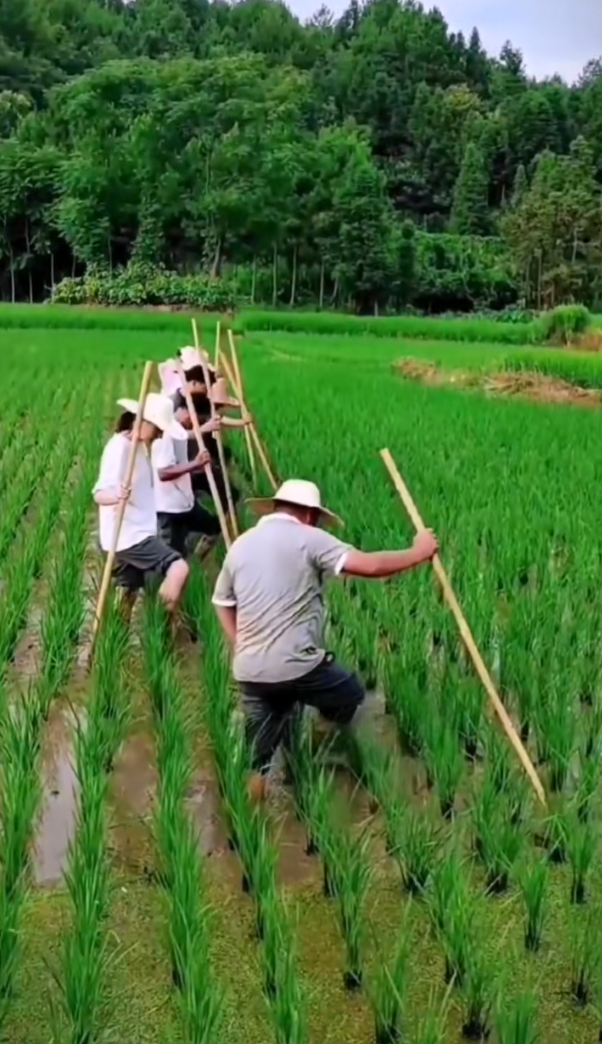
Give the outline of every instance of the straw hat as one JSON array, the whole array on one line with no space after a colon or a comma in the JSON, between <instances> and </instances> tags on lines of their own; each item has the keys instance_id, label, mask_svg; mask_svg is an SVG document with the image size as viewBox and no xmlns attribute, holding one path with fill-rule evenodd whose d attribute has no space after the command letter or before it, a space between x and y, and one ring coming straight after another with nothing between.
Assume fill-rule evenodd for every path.
<instances>
[{"instance_id":1,"label":"straw hat","mask_svg":"<svg viewBox=\"0 0 602 1044\"><path fill-rule=\"evenodd\" d=\"M207 353L197 348L190 346L179 349L179 353L182 367L185 372L196 367L206 367L210 373L216 373L215 368L208 357Z\"/></svg>"},{"instance_id":2,"label":"straw hat","mask_svg":"<svg viewBox=\"0 0 602 1044\"><path fill-rule=\"evenodd\" d=\"M296 479L285 481L271 498L257 498L247 501L252 510L258 515L262 516L273 513L279 503L286 503L319 511L321 523L334 527L343 527L344 523L340 517L322 505L320 491L317 485L312 482Z\"/></svg>"},{"instance_id":3,"label":"straw hat","mask_svg":"<svg viewBox=\"0 0 602 1044\"><path fill-rule=\"evenodd\" d=\"M224 378L217 378L210 390L210 397L215 406L236 409L241 407L239 401L229 396L226 382Z\"/></svg>"},{"instance_id":4,"label":"straw hat","mask_svg":"<svg viewBox=\"0 0 602 1044\"><path fill-rule=\"evenodd\" d=\"M167 395L151 392L147 394L143 412L143 419L154 425L163 432L178 440L186 440L188 435L185 429L175 420L173 402ZM138 408L138 403L135 399L123 398L116 401L123 410L136 415Z\"/></svg>"}]
</instances>

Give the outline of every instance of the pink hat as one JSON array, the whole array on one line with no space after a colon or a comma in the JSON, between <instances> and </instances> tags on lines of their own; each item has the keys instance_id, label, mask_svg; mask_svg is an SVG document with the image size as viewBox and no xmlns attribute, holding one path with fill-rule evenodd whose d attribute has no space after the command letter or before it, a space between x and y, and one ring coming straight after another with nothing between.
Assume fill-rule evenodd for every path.
<instances>
[{"instance_id":1,"label":"pink hat","mask_svg":"<svg viewBox=\"0 0 602 1044\"><path fill-rule=\"evenodd\" d=\"M166 361L158 364L158 370L163 394L171 396L182 390L182 386L176 363L172 358Z\"/></svg>"}]
</instances>

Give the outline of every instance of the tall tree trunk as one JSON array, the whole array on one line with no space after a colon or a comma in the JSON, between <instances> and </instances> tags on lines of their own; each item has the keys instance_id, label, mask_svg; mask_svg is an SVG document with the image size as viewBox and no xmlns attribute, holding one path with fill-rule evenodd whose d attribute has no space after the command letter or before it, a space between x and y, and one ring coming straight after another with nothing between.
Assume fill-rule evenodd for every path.
<instances>
[{"instance_id":1,"label":"tall tree trunk","mask_svg":"<svg viewBox=\"0 0 602 1044\"><path fill-rule=\"evenodd\" d=\"M296 299L297 277L297 268L298 248L296 243L293 250L293 265L292 270L291 291L289 304L292 309L295 305Z\"/></svg>"},{"instance_id":2,"label":"tall tree trunk","mask_svg":"<svg viewBox=\"0 0 602 1044\"><path fill-rule=\"evenodd\" d=\"M217 241L213 260L211 270L211 277L215 279L219 278L221 274L222 260L222 236L220 235Z\"/></svg>"},{"instance_id":3,"label":"tall tree trunk","mask_svg":"<svg viewBox=\"0 0 602 1044\"><path fill-rule=\"evenodd\" d=\"M319 301L319 309L322 310L324 305L325 279L325 268L324 259L321 257L320 272Z\"/></svg>"},{"instance_id":4,"label":"tall tree trunk","mask_svg":"<svg viewBox=\"0 0 602 1044\"><path fill-rule=\"evenodd\" d=\"M76 257L74 253L72 256L72 266L71 277L75 279L76 271Z\"/></svg>"},{"instance_id":5,"label":"tall tree trunk","mask_svg":"<svg viewBox=\"0 0 602 1044\"><path fill-rule=\"evenodd\" d=\"M256 297L256 289L257 267L257 259L255 255L253 257L252 272L251 295L251 304L254 305Z\"/></svg>"},{"instance_id":6,"label":"tall tree trunk","mask_svg":"<svg viewBox=\"0 0 602 1044\"><path fill-rule=\"evenodd\" d=\"M51 251L50 256L50 269L51 289L54 293L55 283L55 260L53 251Z\"/></svg>"},{"instance_id":7,"label":"tall tree trunk","mask_svg":"<svg viewBox=\"0 0 602 1044\"><path fill-rule=\"evenodd\" d=\"M273 254L273 286L272 303L273 307L276 307L278 302L278 247L277 243L274 243Z\"/></svg>"},{"instance_id":8,"label":"tall tree trunk","mask_svg":"<svg viewBox=\"0 0 602 1044\"><path fill-rule=\"evenodd\" d=\"M12 244L9 240L9 262L10 270L11 292L11 303L14 304L16 303L16 289L14 269L14 252L12 246Z\"/></svg>"},{"instance_id":9,"label":"tall tree trunk","mask_svg":"<svg viewBox=\"0 0 602 1044\"><path fill-rule=\"evenodd\" d=\"M112 276L113 270L113 256L111 236L109 234L108 239L108 250L109 266L109 270Z\"/></svg>"},{"instance_id":10,"label":"tall tree trunk","mask_svg":"<svg viewBox=\"0 0 602 1044\"><path fill-rule=\"evenodd\" d=\"M339 291L339 282L338 275L336 275L334 285L333 292L331 298L331 304L335 307L337 302Z\"/></svg>"},{"instance_id":11,"label":"tall tree trunk","mask_svg":"<svg viewBox=\"0 0 602 1044\"><path fill-rule=\"evenodd\" d=\"M29 300L30 304L33 304L34 297L33 294L33 282L31 270L32 269L28 268L29 295Z\"/></svg>"},{"instance_id":12,"label":"tall tree trunk","mask_svg":"<svg viewBox=\"0 0 602 1044\"><path fill-rule=\"evenodd\" d=\"M30 234L30 229L29 220L26 220L25 229L25 236L27 256L27 267L29 291L29 300L31 305L33 302L33 284L31 270L31 264L32 258Z\"/></svg>"}]
</instances>

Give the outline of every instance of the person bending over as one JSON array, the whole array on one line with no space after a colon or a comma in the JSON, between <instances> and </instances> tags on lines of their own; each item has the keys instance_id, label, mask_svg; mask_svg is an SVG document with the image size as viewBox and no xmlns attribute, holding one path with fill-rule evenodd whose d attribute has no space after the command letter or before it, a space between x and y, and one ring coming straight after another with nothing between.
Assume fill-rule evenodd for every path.
<instances>
[{"instance_id":1,"label":"person bending over","mask_svg":"<svg viewBox=\"0 0 602 1044\"><path fill-rule=\"evenodd\" d=\"M234 542L225 559L214 590L213 603L222 628L234 652L233 671L240 690L247 737L252 750L253 764L250 792L254 799L264 799L268 771L277 747L283 739L298 704L315 707L325 719L341 727L349 726L366 695L356 674L343 667L324 647L324 615L322 589L324 580L342 576L381 579L397 575L431 560L438 550L438 543L430 529L418 534L410 550L363 552L341 541L319 527L343 525L340 519L321 505L320 491L315 484L301 480L286 481L271 500L249 501L258 513L266 516Z\"/></svg>"},{"instance_id":2,"label":"person bending over","mask_svg":"<svg viewBox=\"0 0 602 1044\"><path fill-rule=\"evenodd\" d=\"M105 553L112 548L119 504L125 500L124 515L118 538L113 576L116 585L123 593L122 598L125 616L129 617L137 592L154 580L160 580L159 596L169 612L174 613L178 606L190 571L182 556L157 536L157 519L150 454L153 443L166 433L175 439L186 439L186 432L175 420L172 402L166 395L149 393L146 399L130 488L125 488L124 483L135 418L138 406L136 400L120 399L118 403L122 410L114 432L103 450L98 478L92 493L99 510L100 544Z\"/></svg>"}]
</instances>

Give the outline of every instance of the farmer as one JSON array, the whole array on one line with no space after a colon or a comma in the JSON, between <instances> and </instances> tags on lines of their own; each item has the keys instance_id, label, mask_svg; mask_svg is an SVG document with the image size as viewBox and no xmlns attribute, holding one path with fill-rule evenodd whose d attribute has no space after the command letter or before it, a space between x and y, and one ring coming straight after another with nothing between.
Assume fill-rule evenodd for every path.
<instances>
[{"instance_id":1,"label":"farmer","mask_svg":"<svg viewBox=\"0 0 602 1044\"><path fill-rule=\"evenodd\" d=\"M236 540L226 557L212 599L222 628L234 652L233 671L240 688L247 735L253 751L253 775L249 788L253 799L264 799L268 769L297 704L314 706L324 718L341 727L349 726L365 696L357 676L343 667L324 648L324 617L322 587L324 579L346 576L381 579L397 575L432 559L438 549L437 540L429 529L419 534L410 550L361 552L319 528L321 524L338 527L342 520L322 506L318 486L303 480L287 480L271 499L250 501L257 514L264 515L258 524Z\"/></svg>"},{"instance_id":2,"label":"farmer","mask_svg":"<svg viewBox=\"0 0 602 1044\"><path fill-rule=\"evenodd\" d=\"M197 392L207 395L207 386L205 378L205 368L209 377L210 386L216 381L216 372L206 353L199 349L191 347L185 347L178 350L179 360L169 359L157 365L163 393L169 395L174 401L177 394L183 392L182 384L178 368L178 363L182 370L186 382L191 393Z\"/></svg>"},{"instance_id":3,"label":"farmer","mask_svg":"<svg viewBox=\"0 0 602 1044\"><path fill-rule=\"evenodd\" d=\"M114 433L106 445L101 460L99 476L93 491L94 499L99 508L100 540L102 549L107 552L112 549L118 505L125 500L126 504L122 523L118 536L113 576L117 586L123 591L124 613L129 616L138 591L154 578L160 578L159 596L170 613L176 613L190 570L181 555L157 536L157 517L150 455L153 443L166 433L175 439L186 439L187 433L175 419L173 405L170 399L163 394L149 393L146 398L130 489L123 485L138 404L135 400L121 399L117 403L122 409Z\"/></svg>"},{"instance_id":4,"label":"farmer","mask_svg":"<svg viewBox=\"0 0 602 1044\"><path fill-rule=\"evenodd\" d=\"M206 539L208 547L220 534L220 525L217 517L204 509L194 497L192 477L203 471L211 461L210 453L197 451L192 460L188 460L188 448L192 444L187 435L192 429L192 421L184 396L179 391L175 401L175 420L184 428L185 439L175 439L168 430L158 439L153 442L151 453L158 524L160 535L171 548L183 557L186 557L188 536L193 534ZM210 419L201 426L201 434L213 438L213 433L221 427L219 419Z\"/></svg>"},{"instance_id":5,"label":"farmer","mask_svg":"<svg viewBox=\"0 0 602 1044\"><path fill-rule=\"evenodd\" d=\"M202 423L211 418L212 402L221 422L215 432L230 428L242 428L252 423L250 417L223 417L223 411L227 409L240 409L240 403L227 394L227 388L223 377L218 377L212 387L209 396L197 393L192 396L198 419ZM223 504L226 499L224 478L221 469L217 444L217 439L214 434L207 439L207 448L211 456L212 469L219 498ZM194 476L192 481L194 492L199 494L210 495L209 483L206 471ZM226 462L230 462L234 458L231 449L224 445L223 451ZM240 493L231 482L232 500L236 504L240 498ZM191 453L190 447L188 453L190 459Z\"/></svg>"}]
</instances>

